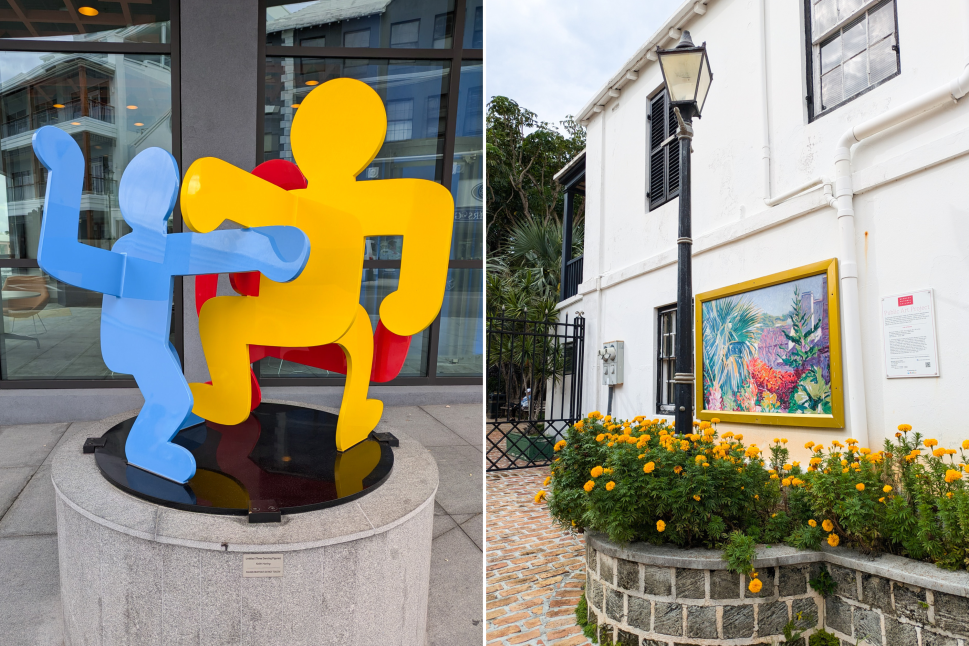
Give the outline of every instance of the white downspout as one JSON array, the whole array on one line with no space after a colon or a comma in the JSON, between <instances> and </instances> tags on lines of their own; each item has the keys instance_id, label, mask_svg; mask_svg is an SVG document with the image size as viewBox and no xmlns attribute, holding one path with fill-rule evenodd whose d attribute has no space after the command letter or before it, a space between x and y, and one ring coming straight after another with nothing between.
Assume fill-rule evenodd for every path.
<instances>
[{"instance_id":1,"label":"white downspout","mask_svg":"<svg viewBox=\"0 0 969 646\"><path fill-rule=\"evenodd\" d=\"M770 144L769 83L767 63L767 33L766 0L758 0L758 12L760 31L759 46L760 50L759 54L760 74L762 81L762 121L763 127L762 140L763 193L765 201L769 202L771 198L771 151Z\"/></svg>"},{"instance_id":2,"label":"white downspout","mask_svg":"<svg viewBox=\"0 0 969 646\"><path fill-rule=\"evenodd\" d=\"M835 153L835 176L832 203L837 208L840 236L840 274L844 331L844 361L846 370L849 411L849 429L853 436L873 449L868 431L861 337L857 260L855 242L851 154L853 145L923 113L947 103L957 101L969 92L969 64L956 79L920 97L851 128L839 139ZM832 190L826 186L825 193L830 196Z\"/></svg>"}]
</instances>

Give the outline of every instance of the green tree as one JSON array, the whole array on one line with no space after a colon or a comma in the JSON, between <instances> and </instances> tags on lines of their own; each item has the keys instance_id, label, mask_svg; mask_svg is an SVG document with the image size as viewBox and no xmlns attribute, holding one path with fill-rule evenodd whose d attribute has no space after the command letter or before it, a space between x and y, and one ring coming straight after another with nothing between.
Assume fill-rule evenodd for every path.
<instances>
[{"instance_id":1,"label":"green tree","mask_svg":"<svg viewBox=\"0 0 969 646\"><path fill-rule=\"evenodd\" d=\"M782 361L797 372L807 361L818 354L818 348L810 343L810 339L820 328L822 321L820 315L812 327L808 315L802 307L799 289L796 285L790 315L792 329L790 333L783 331L785 337L793 346Z\"/></svg>"}]
</instances>

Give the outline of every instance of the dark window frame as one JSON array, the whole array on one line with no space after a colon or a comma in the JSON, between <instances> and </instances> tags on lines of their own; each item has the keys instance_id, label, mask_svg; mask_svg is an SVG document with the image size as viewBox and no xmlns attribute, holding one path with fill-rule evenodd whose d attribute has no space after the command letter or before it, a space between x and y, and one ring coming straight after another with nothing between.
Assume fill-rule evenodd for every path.
<instances>
[{"instance_id":1,"label":"dark window frame","mask_svg":"<svg viewBox=\"0 0 969 646\"><path fill-rule=\"evenodd\" d=\"M677 126L665 85L649 99L646 118L647 122L646 171L646 205L648 211L652 211L679 197L679 145L675 135Z\"/></svg>"},{"instance_id":2,"label":"dark window frame","mask_svg":"<svg viewBox=\"0 0 969 646\"><path fill-rule=\"evenodd\" d=\"M675 406L673 399L672 377L675 373L675 357L676 313L677 307L675 303L656 309L656 342L656 413L660 415L675 415ZM672 321L668 327L664 329L664 319ZM664 345L664 340L666 336L670 337L669 345ZM668 346L670 354L666 354L664 350ZM668 334L663 334L665 329L670 330ZM664 375L668 375L670 379L664 379ZM664 403L667 398L670 403Z\"/></svg>"},{"instance_id":3,"label":"dark window frame","mask_svg":"<svg viewBox=\"0 0 969 646\"><path fill-rule=\"evenodd\" d=\"M819 101L815 101L820 92L820 72L815 76L816 62L815 58L820 56L820 48L834 38L842 34L844 27L853 23L857 18L837 23L841 27L836 31L831 33L815 46L813 40L813 22L812 7L815 0L803 0L804 13L805 63L806 98L808 121L810 123L852 102L900 75L902 69L901 62L898 14L898 0L885 0L871 4L860 16L866 16L889 2L893 2L893 11L895 23L894 38L895 36L896 71L892 74L860 91L848 98L827 109L818 110ZM816 46L819 53L814 52Z\"/></svg>"},{"instance_id":4,"label":"dark window frame","mask_svg":"<svg viewBox=\"0 0 969 646\"><path fill-rule=\"evenodd\" d=\"M306 47L291 45L266 45L266 0L259 0L259 18L258 50L260 83L257 92L257 105L260 117L257 121L257 160L263 160L265 139L263 111L265 102L265 82L267 57L413 60L437 60L450 62L450 69L444 142L442 185L450 190L453 172L462 61L479 62L483 60L483 49L464 49L464 32L467 0L454 0L453 17L451 48L437 49ZM441 317L440 312L428 329L427 375L399 377L383 385L483 385L484 377L451 377L437 375L437 364ZM253 366L258 380L262 387L318 386L337 386L344 383L345 377L274 377L260 375L260 366L258 362ZM461 260L449 259L448 269L484 269L484 259ZM401 260L364 260L364 268L400 268Z\"/></svg>"},{"instance_id":5,"label":"dark window frame","mask_svg":"<svg viewBox=\"0 0 969 646\"><path fill-rule=\"evenodd\" d=\"M46 40L14 40L0 39L0 52L83 53L169 55L171 62L171 106L172 154L182 171L181 143L180 56L180 0L170 0L170 34L169 43L85 42ZM0 380L0 390L47 389L137 388L134 379L43 379ZM184 371L184 337L183 322L184 300L181 296L183 279L176 276L175 281L171 327L175 347ZM35 259L18 259L0 258L0 268L41 268ZM171 217L174 232L183 232L183 225L179 205L177 201Z\"/></svg>"}]
</instances>

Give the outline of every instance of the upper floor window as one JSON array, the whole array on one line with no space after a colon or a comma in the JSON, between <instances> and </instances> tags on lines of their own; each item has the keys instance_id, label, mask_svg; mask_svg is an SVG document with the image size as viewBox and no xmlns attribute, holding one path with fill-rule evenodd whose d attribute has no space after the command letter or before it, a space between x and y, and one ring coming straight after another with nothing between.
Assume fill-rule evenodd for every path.
<instances>
[{"instance_id":1,"label":"upper floor window","mask_svg":"<svg viewBox=\"0 0 969 646\"><path fill-rule=\"evenodd\" d=\"M898 48L895 0L804 0L808 3L809 21L809 76L811 80L809 95L809 111L812 119L859 95L869 89L898 74L900 69Z\"/></svg>"},{"instance_id":2,"label":"upper floor window","mask_svg":"<svg viewBox=\"0 0 969 646\"><path fill-rule=\"evenodd\" d=\"M647 132L649 139L648 143L647 186L647 203L650 211L679 196L679 146L675 134L677 130L677 123L665 88L650 101Z\"/></svg>"}]
</instances>

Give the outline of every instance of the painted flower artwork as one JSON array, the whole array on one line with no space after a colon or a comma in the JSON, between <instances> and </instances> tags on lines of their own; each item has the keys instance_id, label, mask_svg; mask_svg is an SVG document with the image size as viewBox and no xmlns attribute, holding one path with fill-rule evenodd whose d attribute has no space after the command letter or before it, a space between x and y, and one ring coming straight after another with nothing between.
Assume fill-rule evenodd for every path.
<instances>
[{"instance_id":1,"label":"painted flower artwork","mask_svg":"<svg viewBox=\"0 0 969 646\"><path fill-rule=\"evenodd\" d=\"M725 411L830 415L832 411L831 389L827 274L820 274L734 295L703 302L702 311L704 409L708 411Z\"/></svg>"}]
</instances>

